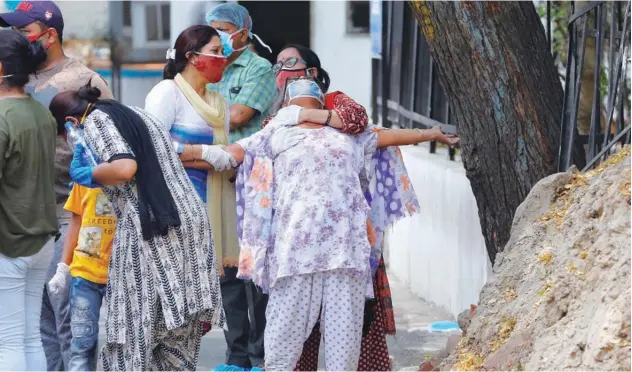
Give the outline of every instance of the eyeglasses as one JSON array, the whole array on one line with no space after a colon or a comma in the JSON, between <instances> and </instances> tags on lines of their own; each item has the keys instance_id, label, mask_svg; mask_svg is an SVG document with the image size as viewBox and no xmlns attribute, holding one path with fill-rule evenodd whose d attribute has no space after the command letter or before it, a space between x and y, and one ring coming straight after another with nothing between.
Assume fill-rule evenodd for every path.
<instances>
[{"instance_id":1,"label":"eyeglasses","mask_svg":"<svg viewBox=\"0 0 632 372\"><path fill-rule=\"evenodd\" d=\"M278 62L272 66L272 70L276 75L280 72L282 68L293 68L299 62L304 64L307 65L306 61L300 58L294 57L292 57L288 59L287 60Z\"/></svg>"}]
</instances>

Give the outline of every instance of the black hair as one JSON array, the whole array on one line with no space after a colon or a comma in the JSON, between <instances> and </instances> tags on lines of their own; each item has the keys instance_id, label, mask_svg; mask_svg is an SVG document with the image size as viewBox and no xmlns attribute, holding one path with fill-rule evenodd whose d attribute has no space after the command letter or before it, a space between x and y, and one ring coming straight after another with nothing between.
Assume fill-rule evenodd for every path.
<instances>
[{"instance_id":1,"label":"black hair","mask_svg":"<svg viewBox=\"0 0 632 372\"><path fill-rule=\"evenodd\" d=\"M87 85L76 91L65 91L54 97L49 107L59 125L68 116L83 116L87 109L91 111L96 108L108 115L117 130L135 155L137 163L136 180L138 191L138 207L142 232L144 240L148 240L157 235L166 235L170 227L176 227L181 225L180 217L172 195L163 176L160 163L153 144L147 125L139 113L113 99L99 100L101 93L98 88Z\"/></svg>"},{"instance_id":2,"label":"black hair","mask_svg":"<svg viewBox=\"0 0 632 372\"><path fill-rule=\"evenodd\" d=\"M87 85L76 91L69 91L61 93L54 97L49 106L49 109L53 115L57 123L57 130L58 134L65 134L65 129L66 117L70 116L75 117L80 117L85 114L87 114L88 105L97 101L102 93L98 88Z\"/></svg>"},{"instance_id":3,"label":"black hair","mask_svg":"<svg viewBox=\"0 0 632 372\"><path fill-rule=\"evenodd\" d=\"M321 67L321 63L319 58L315 52L309 48L298 44L286 44L281 50L281 52L286 49L293 48L297 50L299 54L306 63L306 68L315 68L318 72L318 76L314 77L316 82L324 93L328 91L331 81L328 73Z\"/></svg>"},{"instance_id":4,"label":"black hair","mask_svg":"<svg viewBox=\"0 0 632 372\"><path fill-rule=\"evenodd\" d=\"M36 72L38 67L46 60L47 56L46 52L39 42L30 43L28 39L20 33L15 31L6 29L7 30L0 30L0 63L2 63L2 75L13 75L3 78L3 83L12 88L22 88L28 83L30 75Z\"/></svg>"},{"instance_id":5,"label":"black hair","mask_svg":"<svg viewBox=\"0 0 632 372\"><path fill-rule=\"evenodd\" d=\"M177 74L182 72L188 63L187 53L192 52L198 52L216 36L219 37L218 33L213 27L205 25L196 25L188 28L181 32L176 41L174 46L175 52L175 59L169 59L163 71L163 79L174 79Z\"/></svg>"}]
</instances>

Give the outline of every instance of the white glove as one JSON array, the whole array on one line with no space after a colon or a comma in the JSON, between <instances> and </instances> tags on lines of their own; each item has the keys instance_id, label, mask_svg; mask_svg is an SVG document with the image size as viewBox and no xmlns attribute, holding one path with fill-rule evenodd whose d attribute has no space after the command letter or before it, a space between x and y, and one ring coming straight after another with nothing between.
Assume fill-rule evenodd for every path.
<instances>
[{"instance_id":1,"label":"white glove","mask_svg":"<svg viewBox=\"0 0 632 372\"><path fill-rule=\"evenodd\" d=\"M225 171L236 167L237 163L234 157L223 149L224 145L202 145L202 160L212 165L216 171Z\"/></svg>"},{"instance_id":2,"label":"white glove","mask_svg":"<svg viewBox=\"0 0 632 372\"><path fill-rule=\"evenodd\" d=\"M274 157L278 156L281 153L295 146L299 143L305 138L305 134L303 129L297 128L289 128L285 127L277 129L270 139L270 147Z\"/></svg>"},{"instance_id":3,"label":"white glove","mask_svg":"<svg viewBox=\"0 0 632 372\"><path fill-rule=\"evenodd\" d=\"M268 126L293 126L299 124L299 118L300 112L303 108L299 106L295 105L290 105L279 110L274 117L268 124Z\"/></svg>"},{"instance_id":4,"label":"white glove","mask_svg":"<svg viewBox=\"0 0 632 372\"><path fill-rule=\"evenodd\" d=\"M48 283L48 289L50 293L55 294L59 292L63 289L68 285L68 280L70 276L69 266L64 263L58 263L56 272L52 278Z\"/></svg>"}]
</instances>

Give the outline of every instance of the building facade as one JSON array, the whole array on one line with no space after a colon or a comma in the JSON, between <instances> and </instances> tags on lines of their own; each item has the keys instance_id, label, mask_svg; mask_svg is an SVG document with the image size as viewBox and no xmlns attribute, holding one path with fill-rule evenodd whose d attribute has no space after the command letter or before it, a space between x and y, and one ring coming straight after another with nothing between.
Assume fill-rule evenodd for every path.
<instances>
[{"instance_id":1,"label":"building facade","mask_svg":"<svg viewBox=\"0 0 632 372\"><path fill-rule=\"evenodd\" d=\"M281 48L288 43L299 43L310 47L319 55L322 65L329 73L332 81L331 89L344 91L370 110L371 94L371 58L369 28L369 1L244 1L238 2L248 8L253 19L254 32L274 50L270 55L265 48L255 45L261 56L273 60ZM70 40L107 40L113 31L120 40L124 64L164 63L166 49L173 45L179 33L188 26L203 23L206 11L222 1L67 1L56 1L65 17L65 39ZM132 95L145 95L146 84L142 84L136 89L129 90L129 84L121 83L127 87L122 94L128 97L124 100L129 103ZM9 10L15 8L20 1L0 1L0 7ZM151 74L141 74L140 78L149 79ZM132 78L123 70L123 79Z\"/></svg>"}]
</instances>

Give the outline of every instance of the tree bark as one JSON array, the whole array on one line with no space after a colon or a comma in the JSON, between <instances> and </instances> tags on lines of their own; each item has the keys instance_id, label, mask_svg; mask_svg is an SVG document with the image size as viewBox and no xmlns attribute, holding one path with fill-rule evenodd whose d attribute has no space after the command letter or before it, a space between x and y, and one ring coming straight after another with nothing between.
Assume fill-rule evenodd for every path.
<instances>
[{"instance_id":1,"label":"tree bark","mask_svg":"<svg viewBox=\"0 0 632 372\"><path fill-rule=\"evenodd\" d=\"M432 57L440 73L440 78L458 123L458 132L462 139L462 159L478 206L481 225L490 259L494 264L497 252L502 251L510 236L510 231L515 211L537 181L556 171L560 133L560 121L563 108L563 92L542 24L532 2L440 2L408 1L423 32Z\"/></svg>"}]
</instances>

